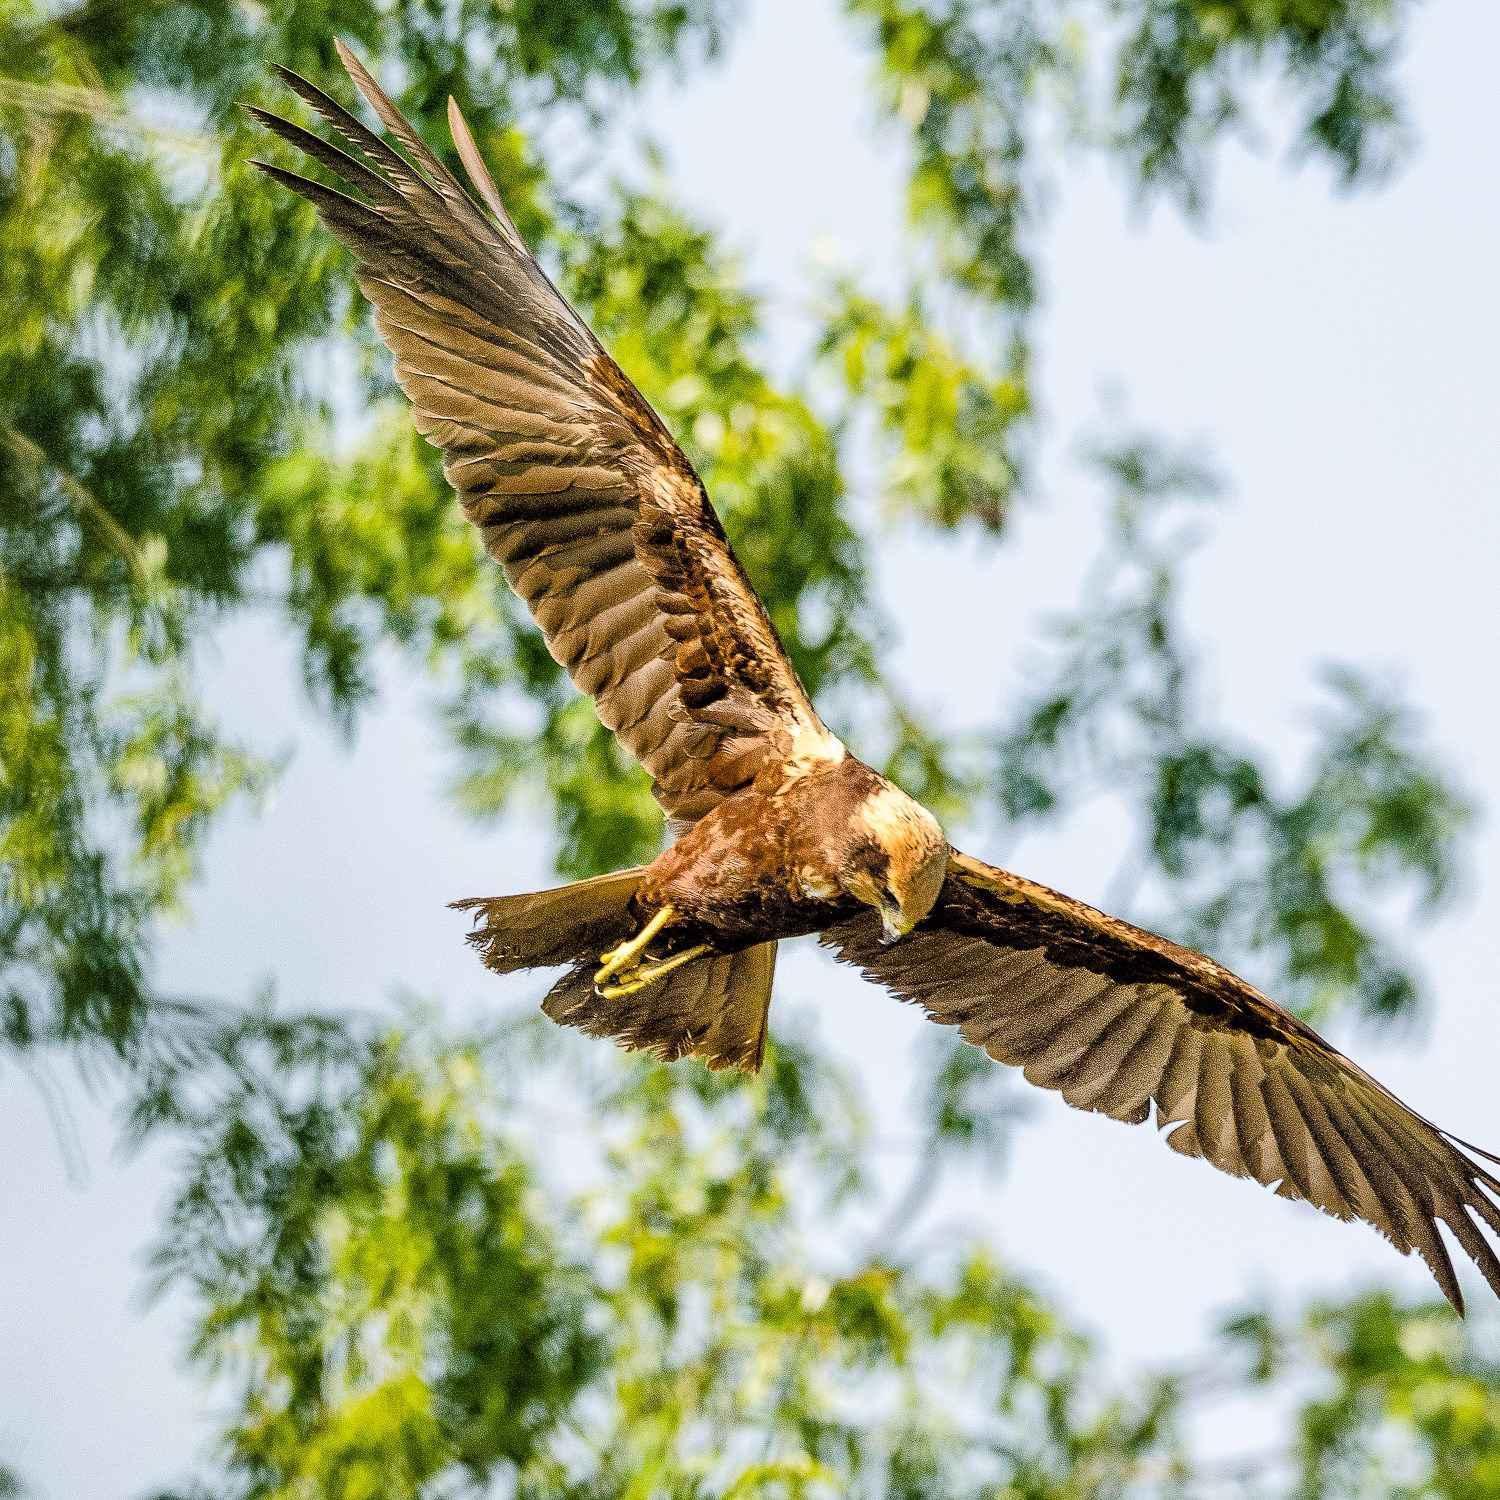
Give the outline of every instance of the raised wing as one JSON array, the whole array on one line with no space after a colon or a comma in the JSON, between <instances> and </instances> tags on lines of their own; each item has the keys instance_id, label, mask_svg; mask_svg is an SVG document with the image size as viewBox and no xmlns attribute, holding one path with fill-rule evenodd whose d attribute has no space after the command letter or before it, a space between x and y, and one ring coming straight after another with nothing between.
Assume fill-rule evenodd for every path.
<instances>
[{"instance_id":1,"label":"raised wing","mask_svg":"<svg viewBox=\"0 0 1500 1500\"><path fill-rule=\"evenodd\" d=\"M1445 1223L1500 1296L1500 1261L1480 1228L1500 1232L1500 1179L1459 1149L1499 1162L1420 1117L1309 1027L1214 961L1042 886L953 851L947 881L931 916L898 945L882 947L878 921L860 917L826 934L822 940L873 980L924 1009L1000 1062L1023 1068L1028 1082L1059 1091L1069 1104L1136 1124L1155 1115L1172 1149L1274 1188L1280 1197L1306 1200L1335 1217L1370 1222L1403 1253L1417 1250L1456 1309L1464 1307L1453 1267L1436 1226Z\"/></svg>"},{"instance_id":2,"label":"raised wing","mask_svg":"<svg viewBox=\"0 0 1500 1500\"><path fill-rule=\"evenodd\" d=\"M262 170L314 203L325 223L357 256L359 284L375 308L377 327L395 357L396 377L412 401L417 428L444 454L444 468L464 507L574 682L594 698L600 718L652 775L656 797L674 818L690 820L789 759L837 753L733 553L696 473L659 418L547 277L516 232L456 105L449 104L456 149L485 208L481 208L422 141L350 51L339 43L340 57L365 98L407 154L401 154L315 86L284 68L277 72L363 160L264 110L251 110L264 124L340 177L358 198L262 162Z\"/></svg>"}]
</instances>

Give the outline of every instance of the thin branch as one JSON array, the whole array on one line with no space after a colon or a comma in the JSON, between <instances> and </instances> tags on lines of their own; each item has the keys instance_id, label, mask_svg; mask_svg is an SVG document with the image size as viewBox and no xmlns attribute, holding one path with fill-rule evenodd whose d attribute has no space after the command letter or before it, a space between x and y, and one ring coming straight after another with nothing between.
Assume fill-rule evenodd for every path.
<instances>
[{"instance_id":1,"label":"thin branch","mask_svg":"<svg viewBox=\"0 0 1500 1500\"><path fill-rule=\"evenodd\" d=\"M137 543L104 503L86 486L60 466L31 438L11 427L0 430L0 438L15 455L38 472L49 471L55 476L59 487L85 521L125 561L137 583L145 585L146 573Z\"/></svg>"},{"instance_id":2,"label":"thin branch","mask_svg":"<svg viewBox=\"0 0 1500 1500\"><path fill-rule=\"evenodd\" d=\"M943 1152L940 1137L935 1133L928 1136L917 1156L912 1172L904 1189L868 1240L863 1260L888 1260L890 1246L911 1229L934 1192L940 1177Z\"/></svg>"}]
</instances>

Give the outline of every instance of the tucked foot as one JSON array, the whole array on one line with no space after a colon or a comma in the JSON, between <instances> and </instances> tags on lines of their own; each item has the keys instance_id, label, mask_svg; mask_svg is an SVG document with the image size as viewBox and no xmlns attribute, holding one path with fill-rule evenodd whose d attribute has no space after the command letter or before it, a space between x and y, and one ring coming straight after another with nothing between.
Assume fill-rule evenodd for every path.
<instances>
[{"instance_id":1,"label":"tucked foot","mask_svg":"<svg viewBox=\"0 0 1500 1500\"><path fill-rule=\"evenodd\" d=\"M665 975L710 951L708 943L701 943L658 962L635 966L616 984L601 987L596 974L596 989L602 998L614 1000L636 993L661 979Z\"/></svg>"},{"instance_id":2,"label":"tucked foot","mask_svg":"<svg viewBox=\"0 0 1500 1500\"><path fill-rule=\"evenodd\" d=\"M674 906L667 904L657 911L634 937L601 955L601 966L594 975L595 988L603 986L611 976L637 963L649 944L676 916Z\"/></svg>"}]
</instances>

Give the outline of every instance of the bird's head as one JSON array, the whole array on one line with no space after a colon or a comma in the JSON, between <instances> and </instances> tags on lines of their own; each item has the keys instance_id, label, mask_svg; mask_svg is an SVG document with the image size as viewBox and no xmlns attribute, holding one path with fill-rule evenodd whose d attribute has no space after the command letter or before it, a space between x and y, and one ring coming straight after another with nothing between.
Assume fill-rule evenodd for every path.
<instances>
[{"instance_id":1,"label":"bird's head","mask_svg":"<svg viewBox=\"0 0 1500 1500\"><path fill-rule=\"evenodd\" d=\"M884 782L857 806L850 824L850 837L838 878L844 891L879 912L887 944L905 936L933 909L947 872L948 846L941 827L931 813L895 786Z\"/></svg>"}]
</instances>

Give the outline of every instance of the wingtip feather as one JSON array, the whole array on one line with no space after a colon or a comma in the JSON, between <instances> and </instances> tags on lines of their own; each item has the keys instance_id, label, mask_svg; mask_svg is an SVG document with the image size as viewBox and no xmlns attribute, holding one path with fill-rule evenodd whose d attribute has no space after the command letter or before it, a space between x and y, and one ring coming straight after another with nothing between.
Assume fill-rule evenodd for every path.
<instances>
[{"instance_id":1,"label":"wingtip feather","mask_svg":"<svg viewBox=\"0 0 1500 1500\"><path fill-rule=\"evenodd\" d=\"M334 44L344 68L368 104L388 127L395 130L409 127L390 98L360 58L342 38L335 37Z\"/></svg>"},{"instance_id":2,"label":"wingtip feather","mask_svg":"<svg viewBox=\"0 0 1500 1500\"><path fill-rule=\"evenodd\" d=\"M474 188L505 234L519 247L522 243L521 238L478 148L477 143L456 99L449 95L447 113L450 131L461 162Z\"/></svg>"}]
</instances>

